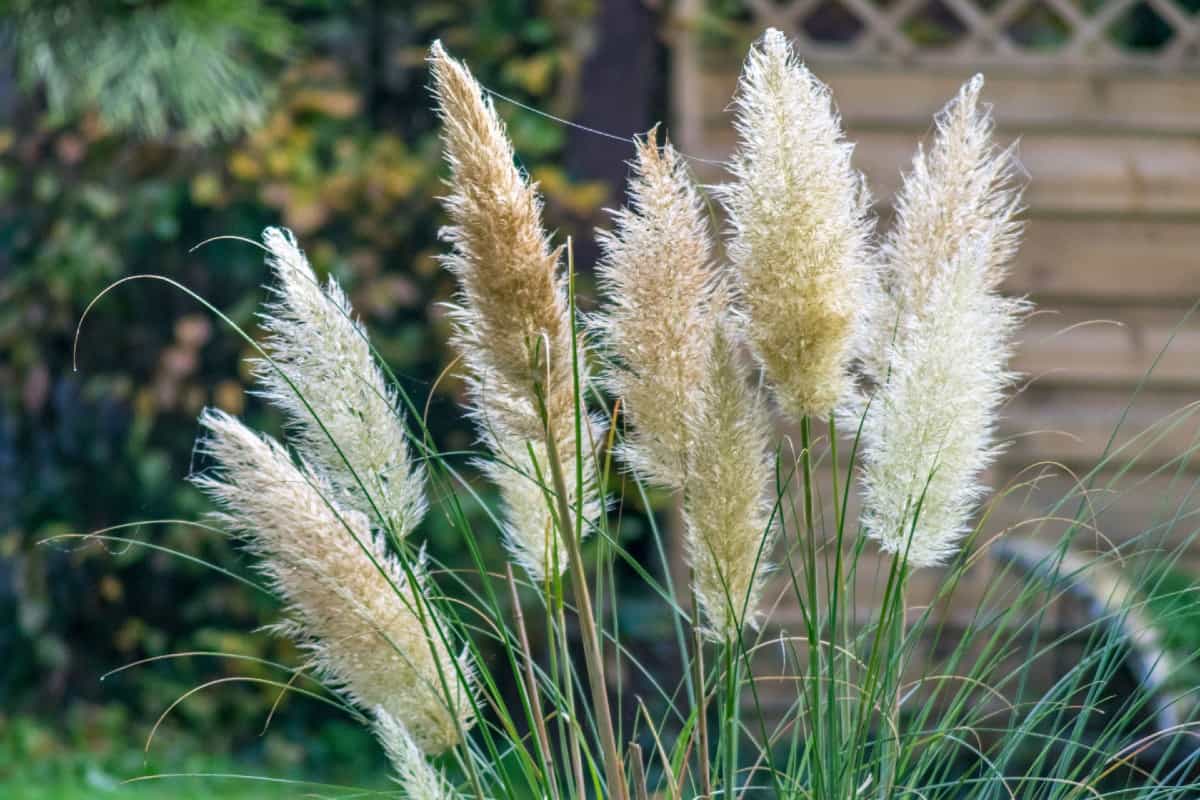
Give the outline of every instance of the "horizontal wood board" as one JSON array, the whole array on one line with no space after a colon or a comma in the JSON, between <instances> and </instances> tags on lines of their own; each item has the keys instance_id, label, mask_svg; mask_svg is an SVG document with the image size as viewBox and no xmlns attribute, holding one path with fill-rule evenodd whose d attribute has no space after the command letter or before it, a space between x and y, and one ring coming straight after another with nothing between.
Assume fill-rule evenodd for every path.
<instances>
[{"instance_id":1,"label":"horizontal wood board","mask_svg":"<svg viewBox=\"0 0 1200 800\"><path fill-rule=\"evenodd\" d=\"M1200 295L1200 78L1186 74L1012 69L988 67L983 99L992 105L1001 144L1015 143L1027 181L1024 240L1005 290L1034 299L1038 310L1023 327L1013 366L1025 376L1020 392L1005 406L999 435L1010 445L986 478L999 489L982 532L985 539L1005 532L1054 540L1074 525L1081 547L1102 551L1110 548L1181 550L1180 564L1200 572L1200 411L1200 314L1188 312ZM816 56L808 64L829 85L875 199L881 229L890 223L891 203L919 141L930 142L933 115L976 70L970 65L882 69ZM675 61L676 113L671 137L695 162L696 175L710 184L726 179L718 165L736 146L728 105L736 87L737 65L679 53L689 40L683 36ZM933 597L939 575L933 570L914 585L912 599L918 605ZM778 610L778 629L795 628L797 609L785 599ZM874 581L865 580L859 591L861 609L870 609ZM989 578L981 572L975 585L981 593ZM1080 508L1082 523L1071 523Z\"/></svg>"}]
</instances>

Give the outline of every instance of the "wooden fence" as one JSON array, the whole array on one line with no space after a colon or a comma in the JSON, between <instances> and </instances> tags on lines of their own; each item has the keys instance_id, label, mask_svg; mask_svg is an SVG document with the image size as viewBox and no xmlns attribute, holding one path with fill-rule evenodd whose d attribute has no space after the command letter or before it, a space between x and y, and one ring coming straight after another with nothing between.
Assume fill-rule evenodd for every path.
<instances>
[{"instance_id":1,"label":"wooden fence","mask_svg":"<svg viewBox=\"0 0 1200 800\"><path fill-rule=\"evenodd\" d=\"M683 151L710 161L726 158L735 143L728 106L746 46L768 24L793 34L808 65L831 87L856 150L855 159L877 199L881 227L890 224L889 203L919 141L929 136L932 116L973 73L983 71L1002 143L1019 136L1020 161L1028 173L1026 236L1006 290L1031 296L1040 310L1025 327L1015 365L1029 382L1006 408L1002 434L1013 442L989 481L998 488L1042 475L1036 488L1015 492L997 504L984 532L990 536L1044 513L1108 453L1118 452L1096 475L1089 495L1096 532L1080 538L1083 546L1103 549L1127 541L1157 522L1182 513L1166 542L1180 541L1200 525L1187 500L1200 473L1200 459L1178 459L1199 441L1200 427L1181 410L1200 399L1200 313L1184 319L1200 291L1200 23L1172 0L846 0L749 1L732 19L712 19L702 0L686 0L678 5L672 40L674 115L673 136ZM1137 435L1174 414L1181 414L1180 423L1161 435ZM917 581L915 603L938 582L933 572ZM1200 545L1188 549L1185 564L1200 569ZM1063 525L1046 521L1037 528L1047 537L1061 532ZM704 179L721 180L718 168L700 166ZM795 610L780 609L779 623L788 627Z\"/></svg>"}]
</instances>

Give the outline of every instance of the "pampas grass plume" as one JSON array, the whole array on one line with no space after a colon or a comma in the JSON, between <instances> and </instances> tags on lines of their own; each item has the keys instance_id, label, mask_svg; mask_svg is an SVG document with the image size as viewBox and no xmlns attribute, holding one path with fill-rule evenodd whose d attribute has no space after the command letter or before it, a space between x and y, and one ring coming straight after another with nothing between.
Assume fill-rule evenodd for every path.
<instances>
[{"instance_id":1,"label":"pampas grass plume","mask_svg":"<svg viewBox=\"0 0 1200 800\"><path fill-rule=\"evenodd\" d=\"M222 509L219 520L228 531L241 534L249 550L260 558L259 568L286 604L287 621L274 628L298 642L308 653L311 668L365 710L380 708L402 725L425 753L439 753L458 743L472 723L472 672L465 656L452 656L441 636L442 622L426 594L429 589L423 558L414 559L409 573L387 548L381 535L372 533L366 515L331 502L332 493L320 474L296 464L278 442L261 437L224 412L206 410L199 421L207 433L200 449L215 462L215 468L192 479Z\"/></svg>"},{"instance_id":2,"label":"pampas grass plume","mask_svg":"<svg viewBox=\"0 0 1200 800\"><path fill-rule=\"evenodd\" d=\"M405 797L411 800L451 800L458 796L441 772L432 766L408 728L382 708L378 706L374 712L374 731L392 765L396 782L403 788Z\"/></svg>"},{"instance_id":3,"label":"pampas grass plume","mask_svg":"<svg viewBox=\"0 0 1200 800\"><path fill-rule=\"evenodd\" d=\"M734 105L738 144L730 166L733 180L717 189L728 215L731 234L727 249L746 316L749 341L782 408L794 417L827 417L849 388L848 367L871 300L868 201L861 177L851 166L852 145L844 141L829 91L798 60L782 32L771 28L747 57Z\"/></svg>"},{"instance_id":4,"label":"pampas grass plume","mask_svg":"<svg viewBox=\"0 0 1200 800\"><path fill-rule=\"evenodd\" d=\"M684 500L685 546L693 572L693 589L705 621L704 635L718 641L736 637L743 625L756 623L758 600L776 538L768 492L775 471L768 457L770 422L762 393L750 384L746 360L738 351L738 334L733 318L727 313L714 317L710 332L711 342L704 374L691 420L688 477Z\"/></svg>"},{"instance_id":5,"label":"pampas grass plume","mask_svg":"<svg viewBox=\"0 0 1200 800\"><path fill-rule=\"evenodd\" d=\"M497 458L484 469L500 488L505 511L505 538L514 557L536 581L563 571L567 564L547 492L547 442L552 442L568 478L569 506L576 506L576 404L586 394L589 377L582 357L579 362L581 392L575 392L574 334L559 250L552 247L541 225L541 203L534 188L514 165L514 152L493 106L469 71L435 43L429 55L445 154L451 173L445 207L452 223L441 234L453 249L442 261L458 279L459 293L451 312L454 328L453 340L466 366L470 407L482 439ZM589 456L599 436L599 422L583 413L584 518L593 520L602 507L596 498L594 460Z\"/></svg>"},{"instance_id":6,"label":"pampas grass plume","mask_svg":"<svg viewBox=\"0 0 1200 800\"><path fill-rule=\"evenodd\" d=\"M426 513L424 468L413 461L396 394L373 357L365 329L355 318L347 296L331 276L323 288L289 230L269 227L262 236L275 282L261 323L268 335L264 346L272 359L254 361L254 370L268 400L285 412L300 453L331 485L339 502L367 515L375 524L403 539Z\"/></svg>"},{"instance_id":7,"label":"pampas grass plume","mask_svg":"<svg viewBox=\"0 0 1200 800\"><path fill-rule=\"evenodd\" d=\"M654 131L637 143L628 206L614 213L615 230L599 234L605 255L599 267L600 283L609 300L592 324L610 351L611 364L604 374L607 388L621 399L630 426L619 450L635 471L655 483L683 493L684 545L693 576L692 586L708 639L728 642L757 617L757 602L774 539L766 493L773 472L766 456L770 426L762 394L751 388L727 285L718 282L711 261L712 241L702 198L689 177L682 157L668 144L659 149Z\"/></svg>"},{"instance_id":8,"label":"pampas grass plume","mask_svg":"<svg viewBox=\"0 0 1200 800\"><path fill-rule=\"evenodd\" d=\"M659 149L655 130L637 144L627 206L614 213L615 230L598 233L604 256L598 267L599 284L609 301L593 322L599 338L607 345L613 361L603 376L608 391L622 399L623 412L632 425L620 450L625 461L649 481L676 490L685 485L689 450L688 419L708 364L712 318L709 304L713 277L711 237L702 199L688 176L685 163L669 143Z\"/></svg>"},{"instance_id":9,"label":"pampas grass plume","mask_svg":"<svg viewBox=\"0 0 1200 800\"><path fill-rule=\"evenodd\" d=\"M919 151L897 202L897 222L886 243L885 297L877 320L875 349L864 360L877 386L862 426L864 515L867 531L888 551L905 554L911 566L942 564L954 554L984 489L978 478L998 453L994 433L998 408L1015 377L1005 368L1012 351L1012 335L1027 309L1024 300L1003 297L997 290L1016 248L1020 228L1014 217L1020 203L1019 193L1012 188L1013 150L997 151L991 140L991 117L977 105L983 79L976 76L938 116L936 140L929 154Z\"/></svg>"}]
</instances>

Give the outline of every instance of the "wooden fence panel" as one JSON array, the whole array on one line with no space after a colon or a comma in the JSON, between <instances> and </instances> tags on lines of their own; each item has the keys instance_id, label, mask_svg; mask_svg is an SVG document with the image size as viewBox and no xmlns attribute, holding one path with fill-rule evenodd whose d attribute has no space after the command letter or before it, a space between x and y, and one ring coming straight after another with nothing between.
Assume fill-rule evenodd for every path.
<instances>
[{"instance_id":1,"label":"wooden fence panel","mask_svg":"<svg viewBox=\"0 0 1200 800\"><path fill-rule=\"evenodd\" d=\"M929 139L932 115L977 71L985 72L984 100L993 104L1000 142L1018 141L1019 160L1028 174L1026 236L1005 289L1032 297L1039 309L1023 329L1014 365L1029 382L1005 407L1001 435L1012 444L988 477L994 487L1019 487L997 495L984 529L984 539L1008 531L1057 538L1069 523L1044 517L1069 492L1065 515L1072 516L1084 498L1086 525L1079 544L1100 551L1131 543L1185 548L1184 565L1200 571L1200 502L1200 456L1200 314L1187 314L1200 293L1200 20L1176 12L1169 0L1153 0L1155 12L1167 16L1172 35L1153 49L1128 48L1112 37L1112 26L1136 5L1136 0L1107 0L1090 16L1068 0L1047 3L1064 19L1061 42L1044 49L1023 46L1014 23L1030 2L1009 0L981 5L965 0L946 3L963 31L952 47L924 47L910 37L904 24L924 6L915 0L842 3L857 20L858 34L846 41L822 40L806 23L822 4L808 0L786 3L748 0L747 36L728 49L709 47L696 31L701 0L683 0L674 27L674 139L684 152L713 163L724 159L735 145L729 109L745 44L769 23L798 36L798 48L814 72L830 85L851 140L856 141L855 162L869 180L882 227L890 223L890 203L919 141ZM927 571L910 596L919 606L938 583L937 571ZM698 160L695 170L708 183L724 179L720 167ZM776 625L795 631L796 609L783 602ZM863 608L869 608L870 580L859 593Z\"/></svg>"}]
</instances>

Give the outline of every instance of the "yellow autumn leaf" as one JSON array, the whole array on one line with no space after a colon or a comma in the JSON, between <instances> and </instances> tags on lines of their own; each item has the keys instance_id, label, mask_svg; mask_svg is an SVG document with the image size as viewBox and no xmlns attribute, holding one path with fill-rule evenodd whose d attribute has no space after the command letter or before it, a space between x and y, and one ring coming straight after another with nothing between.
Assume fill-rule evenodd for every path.
<instances>
[{"instance_id":1,"label":"yellow autumn leaf","mask_svg":"<svg viewBox=\"0 0 1200 800\"><path fill-rule=\"evenodd\" d=\"M229 159L228 166L230 172L235 178L245 181L253 181L258 179L262 172L260 162L249 153L241 150L233 152Z\"/></svg>"},{"instance_id":2,"label":"yellow autumn leaf","mask_svg":"<svg viewBox=\"0 0 1200 800\"><path fill-rule=\"evenodd\" d=\"M295 93L291 100L290 104L293 110L301 112L305 111L318 113L335 118L345 118L353 116L360 110L360 99L357 94L347 90L339 89L303 89Z\"/></svg>"}]
</instances>

